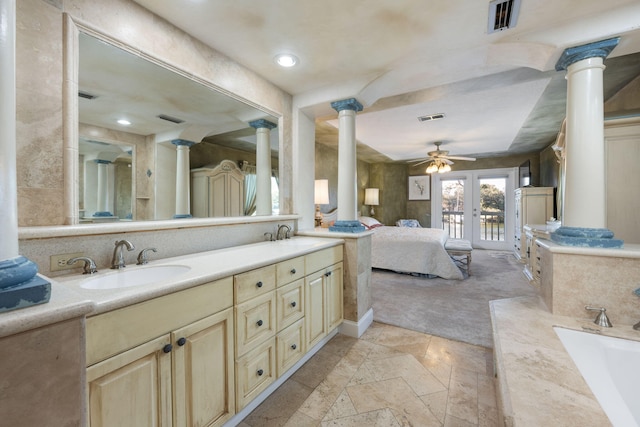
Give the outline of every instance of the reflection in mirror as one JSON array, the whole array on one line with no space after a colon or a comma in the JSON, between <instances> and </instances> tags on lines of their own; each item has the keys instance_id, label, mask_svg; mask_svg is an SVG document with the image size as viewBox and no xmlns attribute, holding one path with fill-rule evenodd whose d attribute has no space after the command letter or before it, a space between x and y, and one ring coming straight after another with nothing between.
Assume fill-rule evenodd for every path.
<instances>
[{"instance_id":1,"label":"reflection in mirror","mask_svg":"<svg viewBox=\"0 0 640 427\"><path fill-rule=\"evenodd\" d=\"M181 191L178 146L175 141L189 142L188 154L189 170L218 167L226 160L230 161L246 176L256 169L256 130L250 126L251 121L262 120L277 124L278 118L216 90L205 82L197 81L196 77L187 77L180 71L166 67L131 51L110 44L80 31L79 38L78 102L79 132L83 146L90 141L111 144L113 148L124 152L122 147L129 147L133 153L133 161L128 160L129 180L121 179L117 185L123 186L130 182L129 196L121 187L118 194L107 195L108 207L98 206L97 193L91 195L90 185L97 184L97 162L87 165L91 155L80 153L84 158L78 164L80 213L81 222L97 222L101 214L103 220L149 220L178 218L176 211L185 192ZM275 199L274 209L277 213L278 128L270 129L271 161ZM234 209L232 215L252 215L251 209ZM251 194L251 188L244 188L243 195ZM244 179L245 185L250 185L253 179ZM187 184L188 191L193 195L193 189ZM194 201L192 196L190 206L193 210ZM126 208L125 197L131 204ZM184 147L180 156L184 157Z\"/></svg>"},{"instance_id":2,"label":"reflection in mirror","mask_svg":"<svg viewBox=\"0 0 640 427\"><path fill-rule=\"evenodd\" d=\"M133 147L92 140L81 137L79 141L79 217L81 223L111 222L121 220L129 220L133 217L132 206L132 169Z\"/></svg>"}]
</instances>

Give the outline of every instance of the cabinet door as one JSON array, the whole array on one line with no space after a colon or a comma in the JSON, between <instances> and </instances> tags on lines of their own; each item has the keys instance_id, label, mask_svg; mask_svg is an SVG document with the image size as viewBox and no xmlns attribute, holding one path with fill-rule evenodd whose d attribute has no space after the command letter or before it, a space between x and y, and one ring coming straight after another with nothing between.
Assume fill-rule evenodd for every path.
<instances>
[{"instance_id":1,"label":"cabinet door","mask_svg":"<svg viewBox=\"0 0 640 427\"><path fill-rule=\"evenodd\" d=\"M325 274L327 300L326 304L327 314L327 332L331 331L342 323L343 317L343 263L341 262L332 266Z\"/></svg>"},{"instance_id":2,"label":"cabinet door","mask_svg":"<svg viewBox=\"0 0 640 427\"><path fill-rule=\"evenodd\" d=\"M236 407L237 411L241 411L246 405L263 391L275 380L276 373L275 346L275 336L260 344L237 360L236 369Z\"/></svg>"},{"instance_id":3,"label":"cabinet door","mask_svg":"<svg viewBox=\"0 0 640 427\"><path fill-rule=\"evenodd\" d=\"M325 317L326 315L325 305L326 297L326 289L324 277L324 271L319 271L308 276L305 280L305 302L305 318L307 337L307 349L309 349L319 341L327 334Z\"/></svg>"},{"instance_id":4,"label":"cabinet door","mask_svg":"<svg viewBox=\"0 0 640 427\"><path fill-rule=\"evenodd\" d=\"M194 427L203 426L221 426L235 413L233 334L233 310L230 308L221 312L191 324L172 333L174 369L174 426Z\"/></svg>"},{"instance_id":5,"label":"cabinet door","mask_svg":"<svg viewBox=\"0 0 640 427\"><path fill-rule=\"evenodd\" d=\"M139 427L170 426L172 414L171 385L171 355L162 350L170 341L170 335L165 335L87 368L88 418L90 427Z\"/></svg>"},{"instance_id":6,"label":"cabinet door","mask_svg":"<svg viewBox=\"0 0 640 427\"><path fill-rule=\"evenodd\" d=\"M301 279L282 287L278 288L276 294L277 299L276 303L277 311L277 318L276 323L278 332L282 330L304 316L304 307L305 303L304 294L304 280Z\"/></svg>"},{"instance_id":7,"label":"cabinet door","mask_svg":"<svg viewBox=\"0 0 640 427\"><path fill-rule=\"evenodd\" d=\"M236 354L238 357L245 353L259 343L270 337L275 336L276 330L276 300L275 291L270 293L257 297L235 307L236 331Z\"/></svg>"}]
</instances>

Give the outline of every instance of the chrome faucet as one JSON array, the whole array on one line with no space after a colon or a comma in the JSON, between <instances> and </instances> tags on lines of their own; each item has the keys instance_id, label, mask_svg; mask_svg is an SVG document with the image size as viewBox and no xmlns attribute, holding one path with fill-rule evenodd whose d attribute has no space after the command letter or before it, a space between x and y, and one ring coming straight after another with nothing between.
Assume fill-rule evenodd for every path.
<instances>
[{"instance_id":1,"label":"chrome faucet","mask_svg":"<svg viewBox=\"0 0 640 427\"><path fill-rule=\"evenodd\" d=\"M131 251L135 249L134 245L130 242L126 240L119 240L121 241L116 241L111 264L111 269L120 269L126 267L122 247L126 246L128 251Z\"/></svg>"},{"instance_id":2,"label":"chrome faucet","mask_svg":"<svg viewBox=\"0 0 640 427\"><path fill-rule=\"evenodd\" d=\"M157 252L157 248L150 247L142 250L139 254L137 258L137 265L143 265L148 263L147 252L151 251L155 253Z\"/></svg>"},{"instance_id":3,"label":"chrome faucet","mask_svg":"<svg viewBox=\"0 0 640 427\"><path fill-rule=\"evenodd\" d=\"M288 225L284 224L277 227L276 240L290 239L290 233L291 229ZM285 236L281 237L281 230L285 229L284 235Z\"/></svg>"},{"instance_id":4,"label":"chrome faucet","mask_svg":"<svg viewBox=\"0 0 640 427\"><path fill-rule=\"evenodd\" d=\"M594 321L594 323L602 327L612 327L612 325L606 314L606 308L602 307L597 307L585 306L585 310L592 311L599 311L599 312Z\"/></svg>"},{"instance_id":5,"label":"chrome faucet","mask_svg":"<svg viewBox=\"0 0 640 427\"><path fill-rule=\"evenodd\" d=\"M95 263L92 259L88 257L80 256L81 257L76 257L72 258L67 261L67 265L72 265L76 263L78 261L83 261L84 263L83 270L83 274L94 274L98 271Z\"/></svg>"}]
</instances>

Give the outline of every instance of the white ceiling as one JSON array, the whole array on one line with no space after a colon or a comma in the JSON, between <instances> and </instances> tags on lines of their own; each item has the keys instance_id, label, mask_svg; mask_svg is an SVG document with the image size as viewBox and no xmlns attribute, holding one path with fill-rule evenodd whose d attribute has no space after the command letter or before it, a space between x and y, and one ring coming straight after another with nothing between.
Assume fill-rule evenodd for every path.
<instances>
[{"instance_id":1,"label":"white ceiling","mask_svg":"<svg viewBox=\"0 0 640 427\"><path fill-rule=\"evenodd\" d=\"M613 37L621 37L620 43L605 62L609 70L618 65L618 72L605 72L605 91L618 89L640 73L640 61L635 53L640 52L640 1L631 0L522 0L516 27L492 34L487 33L489 1L449 0L277 0L134 0L139 4L241 64L256 72L294 96L294 103L317 120L319 143L336 144L335 122L336 114L329 105L333 101L354 97L365 106L356 119L356 137L359 142L393 160L405 160L419 157L432 150L434 141L444 141L442 148L454 155L489 155L536 151L552 143L564 116L566 93L565 72L555 72L555 64L565 48ZM296 54L300 65L289 69L279 68L272 59L280 52ZM446 119L432 122L418 122L417 116L444 112Z\"/></svg>"}]
</instances>

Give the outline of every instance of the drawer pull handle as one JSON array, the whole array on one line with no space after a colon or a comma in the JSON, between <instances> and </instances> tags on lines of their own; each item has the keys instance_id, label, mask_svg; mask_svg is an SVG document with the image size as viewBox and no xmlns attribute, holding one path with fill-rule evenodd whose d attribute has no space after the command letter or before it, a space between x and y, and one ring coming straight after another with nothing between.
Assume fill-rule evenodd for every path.
<instances>
[{"instance_id":1,"label":"drawer pull handle","mask_svg":"<svg viewBox=\"0 0 640 427\"><path fill-rule=\"evenodd\" d=\"M292 344L291 347L291 349L296 350L297 346L296 344Z\"/></svg>"},{"instance_id":2,"label":"drawer pull handle","mask_svg":"<svg viewBox=\"0 0 640 427\"><path fill-rule=\"evenodd\" d=\"M262 281L260 281L256 283L256 286L259 288L261 288L263 285Z\"/></svg>"},{"instance_id":3,"label":"drawer pull handle","mask_svg":"<svg viewBox=\"0 0 640 427\"><path fill-rule=\"evenodd\" d=\"M261 369L260 368L257 372L258 377L259 376L262 376L264 373L265 372Z\"/></svg>"},{"instance_id":4,"label":"drawer pull handle","mask_svg":"<svg viewBox=\"0 0 640 427\"><path fill-rule=\"evenodd\" d=\"M171 344L167 344L162 348L164 349L162 349L164 353L170 353L172 350L172 346Z\"/></svg>"},{"instance_id":5,"label":"drawer pull handle","mask_svg":"<svg viewBox=\"0 0 640 427\"><path fill-rule=\"evenodd\" d=\"M296 274L296 269L294 268L290 270L291 274Z\"/></svg>"},{"instance_id":6,"label":"drawer pull handle","mask_svg":"<svg viewBox=\"0 0 640 427\"><path fill-rule=\"evenodd\" d=\"M293 307L297 307L295 306L297 305L295 301L293 301L292 303L291 301L291 306Z\"/></svg>"},{"instance_id":7,"label":"drawer pull handle","mask_svg":"<svg viewBox=\"0 0 640 427\"><path fill-rule=\"evenodd\" d=\"M329 271L324 274L327 278L328 277L332 275L332 273L333 272Z\"/></svg>"},{"instance_id":8,"label":"drawer pull handle","mask_svg":"<svg viewBox=\"0 0 640 427\"><path fill-rule=\"evenodd\" d=\"M262 326L263 325L263 321L262 320L258 320L257 323L258 326Z\"/></svg>"},{"instance_id":9,"label":"drawer pull handle","mask_svg":"<svg viewBox=\"0 0 640 427\"><path fill-rule=\"evenodd\" d=\"M179 346L184 346L186 343L186 338L182 337L177 340L178 347Z\"/></svg>"}]
</instances>

